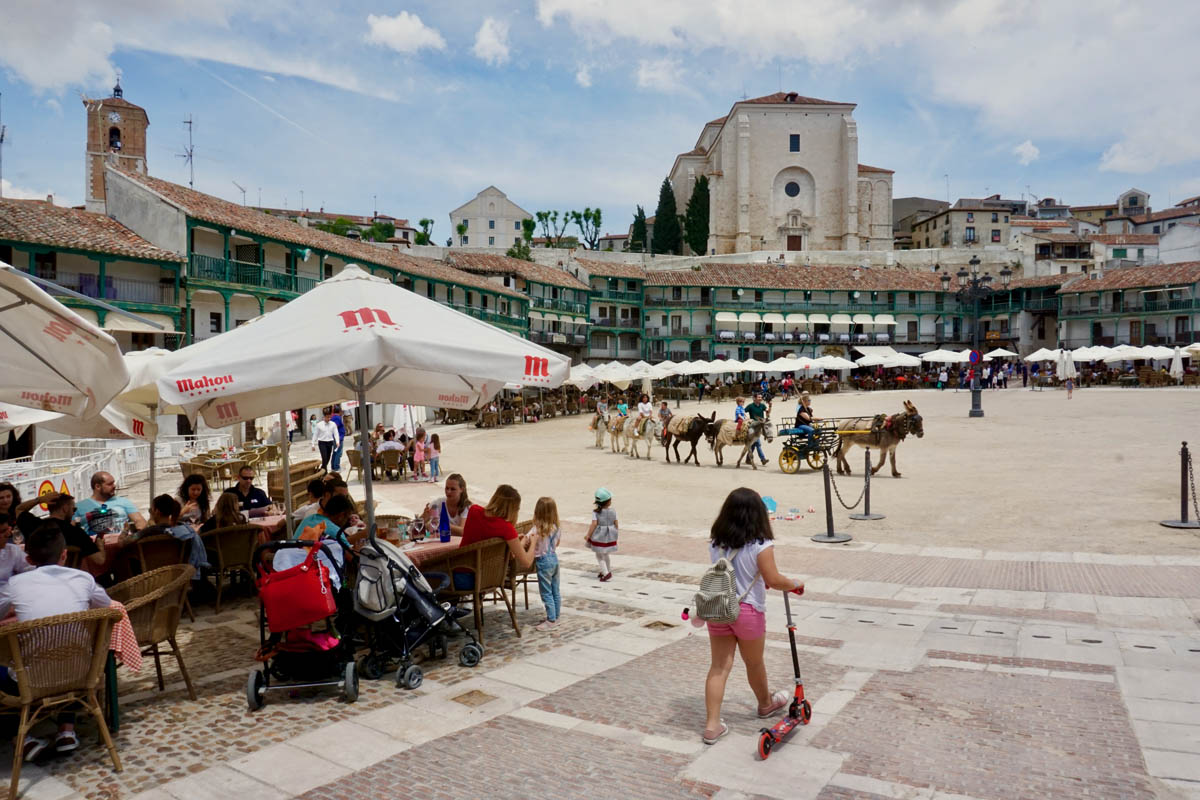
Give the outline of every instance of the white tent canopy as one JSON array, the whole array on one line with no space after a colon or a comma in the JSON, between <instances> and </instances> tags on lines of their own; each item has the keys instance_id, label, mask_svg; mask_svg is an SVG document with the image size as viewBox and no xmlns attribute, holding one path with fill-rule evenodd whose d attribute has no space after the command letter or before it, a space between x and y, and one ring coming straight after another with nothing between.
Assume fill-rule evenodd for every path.
<instances>
[{"instance_id":1,"label":"white tent canopy","mask_svg":"<svg viewBox=\"0 0 1200 800\"><path fill-rule=\"evenodd\" d=\"M828 355L814 360L814 364L823 369L843 370L852 369L859 365L854 362L838 356Z\"/></svg>"},{"instance_id":2,"label":"white tent canopy","mask_svg":"<svg viewBox=\"0 0 1200 800\"><path fill-rule=\"evenodd\" d=\"M1040 348L1024 358L1025 362L1051 361L1056 361L1058 356L1058 351L1044 348Z\"/></svg>"},{"instance_id":3,"label":"white tent canopy","mask_svg":"<svg viewBox=\"0 0 1200 800\"><path fill-rule=\"evenodd\" d=\"M1019 354L1008 350L1004 348L997 348L983 355L984 361L989 361L994 358L1009 358L1018 357Z\"/></svg>"},{"instance_id":4,"label":"white tent canopy","mask_svg":"<svg viewBox=\"0 0 1200 800\"><path fill-rule=\"evenodd\" d=\"M927 352L920 355L920 360L924 362L939 363L961 363L962 359L961 355L956 352L943 349L936 350Z\"/></svg>"},{"instance_id":5,"label":"white tent canopy","mask_svg":"<svg viewBox=\"0 0 1200 800\"><path fill-rule=\"evenodd\" d=\"M807 357L785 357L777 358L768 363L768 371L775 372L791 372L818 369L813 360Z\"/></svg>"},{"instance_id":6,"label":"white tent canopy","mask_svg":"<svg viewBox=\"0 0 1200 800\"><path fill-rule=\"evenodd\" d=\"M922 362L920 358L906 353L898 353L894 356L888 357L883 366L886 368L911 367L918 367L922 366Z\"/></svg>"}]
</instances>

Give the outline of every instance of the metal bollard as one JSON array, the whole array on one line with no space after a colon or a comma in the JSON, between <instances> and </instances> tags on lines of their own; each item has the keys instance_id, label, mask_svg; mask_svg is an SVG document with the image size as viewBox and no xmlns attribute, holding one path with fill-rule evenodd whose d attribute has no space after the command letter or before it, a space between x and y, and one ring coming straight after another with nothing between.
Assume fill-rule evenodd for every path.
<instances>
[{"instance_id":1,"label":"metal bollard","mask_svg":"<svg viewBox=\"0 0 1200 800\"><path fill-rule=\"evenodd\" d=\"M871 457L869 448L865 448L866 452L865 457L865 469L864 508L863 512L849 515L850 519L855 520L877 520L885 518L885 515L879 514L873 514L871 511L871 496L870 492L871 478Z\"/></svg>"},{"instance_id":2,"label":"metal bollard","mask_svg":"<svg viewBox=\"0 0 1200 800\"><path fill-rule=\"evenodd\" d=\"M824 460L823 468L824 488L827 529L825 535L818 535L810 537L812 541L820 543L842 543L851 541L852 537L848 534L834 532L831 490L831 479L829 469L829 457Z\"/></svg>"},{"instance_id":3,"label":"metal bollard","mask_svg":"<svg viewBox=\"0 0 1200 800\"><path fill-rule=\"evenodd\" d=\"M1180 452L1181 462L1181 483L1180 506L1180 517L1176 520L1164 520L1159 522L1163 526L1173 528L1200 528L1200 520L1189 520L1188 511L1189 489L1189 479L1191 475L1191 455L1186 441L1183 441Z\"/></svg>"}]
</instances>

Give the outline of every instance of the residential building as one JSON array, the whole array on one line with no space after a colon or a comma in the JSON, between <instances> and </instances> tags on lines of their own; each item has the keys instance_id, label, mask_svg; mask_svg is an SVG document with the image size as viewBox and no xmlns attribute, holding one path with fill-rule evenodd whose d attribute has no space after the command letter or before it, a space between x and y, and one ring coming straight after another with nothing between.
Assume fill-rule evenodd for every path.
<instances>
[{"instance_id":1,"label":"residential building","mask_svg":"<svg viewBox=\"0 0 1200 800\"><path fill-rule=\"evenodd\" d=\"M1106 269L1134 266L1152 265L1159 263L1159 236L1152 234L1093 234L1089 238L1094 244L1096 266Z\"/></svg>"},{"instance_id":2,"label":"residential building","mask_svg":"<svg viewBox=\"0 0 1200 800\"><path fill-rule=\"evenodd\" d=\"M914 225L948 208L950 204L944 201L918 197L893 198L892 205L893 231L893 247L898 250L908 250L921 245L914 243L913 234Z\"/></svg>"},{"instance_id":3,"label":"residential building","mask_svg":"<svg viewBox=\"0 0 1200 800\"><path fill-rule=\"evenodd\" d=\"M642 359L646 351L643 338L651 333L644 325L644 287L648 273L636 265L579 258L574 260L589 274L590 292L588 358L603 361L615 360L634 361Z\"/></svg>"},{"instance_id":4,"label":"residential building","mask_svg":"<svg viewBox=\"0 0 1200 800\"><path fill-rule=\"evenodd\" d=\"M1200 224L1189 222L1180 222L1174 227L1168 230L1159 237L1159 260L1165 264L1193 261L1200 261Z\"/></svg>"},{"instance_id":5,"label":"residential building","mask_svg":"<svg viewBox=\"0 0 1200 800\"><path fill-rule=\"evenodd\" d=\"M1073 232L1073 223L1069 220L1043 220L1026 217L1015 216L1011 218L1008 240L1010 249L1021 249L1020 240L1024 234L1043 233L1064 233Z\"/></svg>"},{"instance_id":6,"label":"residential building","mask_svg":"<svg viewBox=\"0 0 1200 800\"><path fill-rule=\"evenodd\" d=\"M588 284L562 269L504 256L475 252L457 251L446 255L446 264L469 274L482 276L490 283L520 293L528 301L529 339L569 355L575 360L582 359L586 351L590 291Z\"/></svg>"},{"instance_id":7,"label":"residential building","mask_svg":"<svg viewBox=\"0 0 1200 800\"><path fill-rule=\"evenodd\" d=\"M618 234L609 234L599 237L598 242L598 250L603 251L628 251L629 247L629 232Z\"/></svg>"},{"instance_id":8,"label":"residential building","mask_svg":"<svg viewBox=\"0 0 1200 800\"><path fill-rule=\"evenodd\" d=\"M1058 342L1060 346L1073 348L1094 345L1186 345L1200 340L1197 330L1200 316L1200 260L1184 263L1105 270L1062 286L1058 291L1060 301Z\"/></svg>"},{"instance_id":9,"label":"residential building","mask_svg":"<svg viewBox=\"0 0 1200 800\"><path fill-rule=\"evenodd\" d=\"M86 110L85 189L85 210L97 213L105 213L105 190L104 171L107 164L144 175L148 168L146 164L148 115L144 109L124 99L119 79L110 97L101 99L81 98Z\"/></svg>"},{"instance_id":10,"label":"residential building","mask_svg":"<svg viewBox=\"0 0 1200 800\"><path fill-rule=\"evenodd\" d=\"M858 131L853 115L855 104L816 99L792 92L780 93L735 102L727 115L704 125L693 149L677 156L668 174L681 214L691 196L697 178L708 175L710 196L709 255L762 250L781 252L792 250L892 250L892 170L858 164Z\"/></svg>"},{"instance_id":11,"label":"residential building","mask_svg":"<svg viewBox=\"0 0 1200 800\"><path fill-rule=\"evenodd\" d=\"M1028 201L1002 198L998 193L982 198L962 198L956 201L955 208L983 208L995 211L1003 211L1007 210L1010 215L1017 216L1028 216L1030 211Z\"/></svg>"},{"instance_id":12,"label":"residential building","mask_svg":"<svg viewBox=\"0 0 1200 800\"><path fill-rule=\"evenodd\" d=\"M1054 349L1056 340L1059 302L1057 290L1063 285L1083 277L1082 272L1071 275L1048 274L1035 277L1024 277L1012 279L1007 290L999 288L980 302L981 339L987 349L1006 347L1022 354L1027 354L1041 348Z\"/></svg>"},{"instance_id":13,"label":"residential building","mask_svg":"<svg viewBox=\"0 0 1200 800\"><path fill-rule=\"evenodd\" d=\"M1048 197L1038 201L1031 210L1031 215L1038 219L1049 220L1065 219L1071 216L1071 210L1069 206L1063 203L1058 202L1054 198Z\"/></svg>"},{"instance_id":14,"label":"residential building","mask_svg":"<svg viewBox=\"0 0 1200 800\"><path fill-rule=\"evenodd\" d=\"M1080 220L1096 223L1100 222L1107 218L1117 215L1119 206L1115 203L1111 204L1090 205L1082 206L1071 206L1069 210L1071 217Z\"/></svg>"},{"instance_id":15,"label":"residential building","mask_svg":"<svg viewBox=\"0 0 1200 800\"><path fill-rule=\"evenodd\" d=\"M1131 217L1144 216L1153 212L1150 203L1150 195L1145 191L1135 188L1130 188L1120 195L1117 202L1118 208L1117 216L1126 216Z\"/></svg>"},{"instance_id":16,"label":"residential building","mask_svg":"<svg viewBox=\"0 0 1200 800\"><path fill-rule=\"evenodd\" d=\"M1086 237L1070 232L1039 232L1028 231L1014 235L1014 250L1021 263L1021 276L1030 278L1054 275L1082 274L1088 272L1094 265L1092 242Z\"/></svg>"},{"instance_id":17,"label":"residential building","mask_svg":"<svg viewBox=\"0 0 1200 800\"><path fill-rule=\"evenodd\" d=\"M124 352L153 346L174 348L183 329L181 309L181 286L186 279L184 256L157 247L106 215L56 206L50 201L0 199L0 261L79 293L129 311L154 324L147 324L74 297L59 294L58 299L115 337Z\"/></svg>"},{"instance_id":18,"label":"residential building","mask_svg":"<svg viewBox=\"0 0 1200 800\"><path fill-rule=\"evenodd\" d=\"M488 186L468 202L450 212L450 228L454 246L491 247L504 251L518 243L523 234L522 220L534 219L534 215L515 204L500 190L494 186ZM466 225L466 231L458 232L458 225Z\"/></svg>"},{"instance_id":19,"label":"residential building","mask_svg":"<svg viewBox=\"0 0 1200 800\"><path fill-rule=\"evenodd\" d=\"M994 205L965 205L963 200L951 207L944 209L913 225L912 234L913 248L966 248L988 246L1007 247L1010 239L1010 225L1011 213L1008 208Z\"/></svg>"},{"instance_id":20,"label":"residential building","mask_svg":"<svg viewBox=\"0 0 1200 800\"><path fill-rule=\"evenodd\" d=\"M385 243L395 243L410 246L415 242L416 229L412 227L407 219L396 218L385 214L361 215L331 212L326 212L322 207L318 211L265 207L254 207L256 210L306 226L318 224L330 224L340 219L348 221L352 227L351 235L354 236L353 230L360 232L365 231L377 223L391 223L396 233Z\"/></svg>"}]
</instances>

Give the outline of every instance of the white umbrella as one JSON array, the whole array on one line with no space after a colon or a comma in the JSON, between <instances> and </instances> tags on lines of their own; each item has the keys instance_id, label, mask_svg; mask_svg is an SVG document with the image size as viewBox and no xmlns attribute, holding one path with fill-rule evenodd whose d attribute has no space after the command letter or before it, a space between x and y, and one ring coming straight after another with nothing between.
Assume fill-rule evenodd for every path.
<instances>
[{"instance_id":1,"label":"white umbrella","mask_svg":"<svg viewBox=\"0 0 1200 800\"><path fill-rule=\"evenodd\" d=\"M875 354L863 356L855 360L855 364L860 367L882 366L889 360L886 356Z\"/></svg>"},{"instance_id":2,"label":"white umbrella","mask_svg":"<svg viewBox=\"0 0 1200 800\"><path fill-rule=\"evenodd\" d=\"M1167 373L1177 381L1182 381L1184 373L1182 358L1184 357L1180 347L1175 346L1173 355L1170 366Z\"/></svg>"},{"instance_id":3,"label":"white umbrella","mask_svg":"<svg viewBox=\"0 0 1200 800\"><path fill-rule=\"evenodd\" d=\"M823 369L843 370L848 369L852 369L858 366L855 362L849 360L838 356L829 355L814 359L814 364Z\"/></svg>"},{"instance_id":4,"label":"white umbrella","mask_svg":"<svg viewBox=\"0 0 1200 800\"><path fill-rule=\"evenodd\" d=\"M1142 348L1128 345L1119 345L1112 350L1108 355L1103 358L1104 363L1116 363L1124 361L1133 361L1151 358L1153 357Z\"/></svg>"},{"instance_id":5,"label":"white umbrella","mask_svg":"<svg viewBox=\"0 0 1200 800\"><path fill-rule=\"evenodd\" d=\"M721 360L719 359L711 362L710 374L717 374L734 373L742 371L743 367L739 361L735 359L729 359Z\"/></svg>"},{"instance_id":6,"label":"white umbrella","mask_svg":"<svg viewBox=\"0 0 1200 800\"><path fill-rule=\"evenodd\" d=\"M61 413L78 418L95 417L126 384L129 377L118 346L113 338L52 297L10 265L0 262L0 352L4 353L0 382L0 402Z\"/></svg>"},{"instance_id":7,"label":"white umbrella","mask_svg":"<svg viewBox=\"0 0 1200 800\"><path fill-rule=\"evenodd\" d=\"M1196 342L1183 349L1186 351L1186 352L1200 357L1200 342Z\"/></svg>"},{"instance_id":8,"label":"white umbrella","mask_svg":"<svg viewBox=\"0 0 1200 800\"><path fill-rule=\"evenodd\" d=\"M1017 357L1019 354L1008 350L1004 348L997 348L983 355L984 360L989 361L993 358L1006 358Z\"/></svg>"},{"instance_id":9,"label":"white umbrella","mask_svg":"<svg viewBox=\"0 0 1200 800\"><path fill-rule=\"evenodd\" d=\"M1165 360L1173 358L1177 348L1173 348L1159 345L1152 345L1142 347L1148 358L1156 360Z\"/></svg>"},{"instance_id":10,"label":"white umbrella","mask_svg":"<svg viewBox=\"0 0 1200 800\"><path fill-rule=\"evenodd\" d=\"M896 353L895 355L887 357L884 364L885 368L908 367L918 367L922 366L922 362L920 358L906 353Z\"/></svg>"},{"instance_id":11,"label":"white umbrella","mask_svg":"<svg viewBox=\"0 0 1200 800\"><path fill-rule=\"evenodd\" d=\"M1024 361L1028 362L1053 361L1057 360L1059 351L1055 350L1049 350L1045 348L1040 348L1025 357Z\"/></svg>"},{"instance_id":12,"label":"white umbrella","mask_svg":"<svg viewBox=\"0 0 1200 800\"><path fill-rule=\"evenodd\" d=\"M941 363L960 363L962 359L959 353L942 349L927 352L920 355L920 360L924 362Z\"/></svg>"},{"instance_id":13,"label":"white umbrella","mask_svg":"<svg viewBox=\"0 0 1200 800\"><path fill-rule=\"evenodd\" d=\"M816 368L811 358L806 357L784 356L776 359L768 363L768 371L775 372L790 372L807 370Z\"/></svg>"},{"instance_id":14,"label":"white umbrella","mask_svg":"<svg viewBox=\"0 0 1200 800\"><path fill-rule=\"evenodd\" d=\"M760 372L767 371L769 367L768 363L752 358L741 363L741 369L748 371Z\"/></svg>"},{"instance_id":15,"label":"white umbrella","mask_svg":"<svg viewBox=\"0 0 1200 800\"><path fill-rule=\"evenodd\" d=\"M570 372L568 358L376 277L353 265L347 265L341 272L251 325L226 332L218 353L210 349L158 378L162 402L181 405L190 417L200 413L211 425L226 426L288 407L318 405L351 392L361 405L371 401L470 409L491 397L507 382L551 388L560 385ZM360 436L369 533L374 536L374 516L368 436Z\"/></svg>"}]
</instances>

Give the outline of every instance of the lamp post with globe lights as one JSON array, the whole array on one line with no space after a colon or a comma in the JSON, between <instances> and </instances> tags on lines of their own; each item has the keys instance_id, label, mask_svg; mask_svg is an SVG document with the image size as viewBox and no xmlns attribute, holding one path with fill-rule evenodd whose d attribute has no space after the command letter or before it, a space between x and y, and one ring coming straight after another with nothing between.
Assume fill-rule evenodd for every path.
<instances>
[{"instance_id":1,"label":"lamp post with globe lights","mask_svg":"<svg viewBox=\"0 0 1200 800\"><path fill-rule=\"evenodd\" d=\"M960 304L970 302L972 309L973 351L980 352L980 301L994 292L1008 290L1013 272L1006 266L999 272L1000 284L998 288L992 286L993 277L987 271L980 275L980 259L974 255L969 262L970 269L961 269L956 274L958 288L954 294ZM981 404L981 393L977 366L973 371L971 386L971 406L968 417L974 418L985 416ZM944 271L940 276L943 292L949 292L951 288L951 275Z\"/></svg>"}]
</instances>

